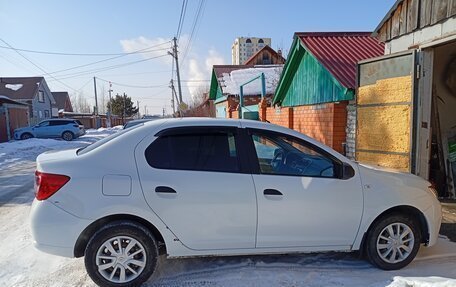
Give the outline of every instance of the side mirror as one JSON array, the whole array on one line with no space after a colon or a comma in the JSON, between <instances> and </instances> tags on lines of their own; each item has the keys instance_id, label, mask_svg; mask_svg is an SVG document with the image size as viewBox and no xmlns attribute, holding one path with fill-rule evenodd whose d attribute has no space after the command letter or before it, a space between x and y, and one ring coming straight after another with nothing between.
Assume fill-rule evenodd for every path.
<instances>
[{"instance_id":1,"label":"side mirror","mask_svg":"<svg viewBox=\"0 0 456 287\"><path fill-rule=\"evenodd\" d=\"M355 171L351 165L345 162L344 162L342 166L342 175L341 179L345 179L344 180L352 178L355 174Z\"/></svg>"},{"instance_id":2,"label":"side mirror","mask_svg":"<svg viewBox=\"0 0 456 287\"><path fill-rule=\"evenodd\" d=\"M38 128L39 126L40 125L35 125L34 128Z\"/></svg>"}]
</instances>

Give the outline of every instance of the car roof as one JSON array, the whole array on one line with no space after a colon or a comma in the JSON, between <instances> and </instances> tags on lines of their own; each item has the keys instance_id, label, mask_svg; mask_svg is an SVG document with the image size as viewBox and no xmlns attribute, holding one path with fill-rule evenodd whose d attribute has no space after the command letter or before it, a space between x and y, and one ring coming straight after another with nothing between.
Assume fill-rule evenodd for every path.
<instances>
[{"instance_id":1,"label":"car roof","mask_svg":"<svg viewBox=\"0 0 456 287\"><path fill-rule=\"evenodd\" d=\"M48 118L50 119L41 120L44 121L75 121L75 119L67 118Z\"/></svg>"}]
</instances>

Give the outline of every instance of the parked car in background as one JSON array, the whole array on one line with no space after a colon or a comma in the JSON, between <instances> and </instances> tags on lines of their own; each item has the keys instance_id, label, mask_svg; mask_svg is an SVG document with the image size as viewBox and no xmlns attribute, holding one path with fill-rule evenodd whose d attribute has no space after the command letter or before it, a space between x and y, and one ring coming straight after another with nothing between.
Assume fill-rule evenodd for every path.
<instances>
[{"instance_id":1,"label":"parked car in background","mask_svg":"<svg viewBox=\"0 0 456 287\"><path fill-rule=\"evenodd\" d=\"M144 119L140 119L128 121L123 127L123 129L126 129L137 125L143 123L154 120L155 120L159 118L146 118Z\"/></svg>"},{"instance_id":2,"label":"parked car in background","mask_svg":"<svg viewBox=\"0 0 456 287\"><path fill-rule=\"evenodd\" d=\"M298 252L335 251L362 251L374 266L388 270L403 268L412 261L421 245L431 246L436 243L441 221L441 206L430 183L415 175L381 170L356 163L314 139L287 128L256 121L224 119L184 118L157 120L123 130L85 148L40 154L37 159L36 182L36 196L31 209L31 229L35 247L47 253L70 257L85 257L85 266L92 280L101 286L136 286L147 280L156 268L158 256L163 254L172 257L251 255Z\"/></svg>"},{"instance_id":3,"label":"parked car in background","mask_svg":"<svg viewBox=\"0 0 456 287\"><path fill-rule=\"evenodd\" d=\"M14 139L19 140L23 140L35 137L36 138L61 138L67 141L70 141L85 134L85 128L83 124L78 120L72 119L62 119L49 119L41 121L40 123L34 126L29 127L19 128L14 131Z\"/></svg>"}]
</instances>

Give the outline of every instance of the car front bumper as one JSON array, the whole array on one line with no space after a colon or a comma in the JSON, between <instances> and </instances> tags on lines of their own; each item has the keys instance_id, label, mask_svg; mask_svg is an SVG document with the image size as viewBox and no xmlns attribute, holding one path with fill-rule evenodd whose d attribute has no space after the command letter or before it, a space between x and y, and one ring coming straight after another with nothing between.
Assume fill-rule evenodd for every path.
<instances>
[{"instance_id":1,"label":"car front bumper","mask_svg":"<svg viewBox=\"0 0 456 287\"><path fill-rule=\"evenodd\" d=\"M429 246L434 246L437 242L438 237L440 229L442 218L442 211L440 203L436 198L435 202L428 208L423 212L427 221L429 235L429 239L427 244L425 245Z\"/></svg>"},{"instance_id":2,"label":"car front bumper","mask_svg":"<svg viewBox=\"0 0 456 287\"><path fill-rule=\"evenodd\" d=\"M74 247L79 236L82 232L91 222L91 221L79 218L63 210L48 200L40 201L35 199L32 205L30 217L31 228L34 246L39 250L48 253L60 256L69 257L74 257Z\"/></svg>"}]
</instances>

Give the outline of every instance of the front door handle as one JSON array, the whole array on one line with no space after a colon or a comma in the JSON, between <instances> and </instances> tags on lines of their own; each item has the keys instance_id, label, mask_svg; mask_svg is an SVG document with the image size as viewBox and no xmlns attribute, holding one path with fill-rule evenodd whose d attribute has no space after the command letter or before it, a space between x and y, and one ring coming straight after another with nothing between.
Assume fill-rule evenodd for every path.
<instances>
[{"instance_id":1,"label":"front door handle","mask_svg":"<svg viewBox=\"0 0 456 287\"><path fill-rule=\"evenodd\" d=\"M275 189L265 189L264 191L264 195L281 195L279 196L284 195L281 192Z\"/></svg>"},{"instance_id":2,"label":"front door handle","mask_svg":"<svg viewBox=\"0 0 456 287\"><path fill-rule=\"evenodd\" d=\"M173 188L165 186L158 186L155 188L155 192L158 193L177 193Z\"/></svg>"}]
</instances>

